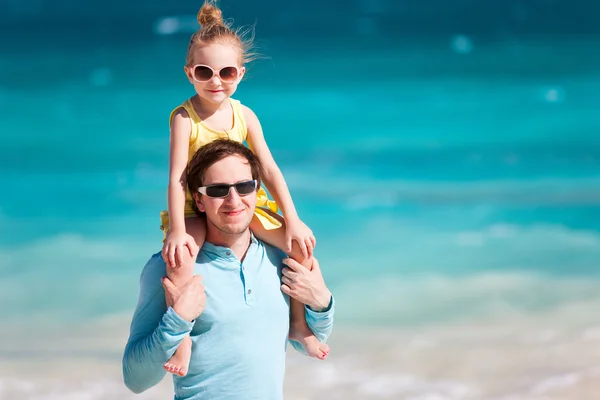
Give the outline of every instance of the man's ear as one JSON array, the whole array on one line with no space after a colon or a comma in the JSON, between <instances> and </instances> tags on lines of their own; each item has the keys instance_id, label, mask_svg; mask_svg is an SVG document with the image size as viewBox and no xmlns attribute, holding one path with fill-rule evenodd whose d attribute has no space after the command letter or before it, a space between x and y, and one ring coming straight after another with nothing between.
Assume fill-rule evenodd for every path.
<instances>
[{"instance_id":1,"label":"man's ear","mask_svg":"<svg viewBox=\"0 0 600 400\"><path fill-rule=\"evenodd\" d=\"M204 207L204 206L201 201L201 194L197 193L193 193L193 198L199 211L202 212L206 212L206 210Z\"/></svg>"}]
</instances>

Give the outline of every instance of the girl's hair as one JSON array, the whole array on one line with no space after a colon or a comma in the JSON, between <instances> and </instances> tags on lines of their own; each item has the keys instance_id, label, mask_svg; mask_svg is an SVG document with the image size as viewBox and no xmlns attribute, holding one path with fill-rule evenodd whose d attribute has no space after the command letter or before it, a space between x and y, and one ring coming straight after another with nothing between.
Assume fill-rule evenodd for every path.
<instances>
[{"instance_id":1,"label":"girl's hair","mask_svg":"<svg viewBox=\"0 0 600 400\"><path fill-rule=\"evenodd\" d=\"M253 52L254 32L254 27L233 29L231 23L224 21L221 10L217 7L217 0L205 0L197 15L197 19L201 27L192 36L187 50L186 65L191 66L193 63L193 53L195 48L199 46L204 46L216 43L226 44L230 44L240 49L240 64L245 64L256 59L258 55Z\"/></svg>"}]
</instances>

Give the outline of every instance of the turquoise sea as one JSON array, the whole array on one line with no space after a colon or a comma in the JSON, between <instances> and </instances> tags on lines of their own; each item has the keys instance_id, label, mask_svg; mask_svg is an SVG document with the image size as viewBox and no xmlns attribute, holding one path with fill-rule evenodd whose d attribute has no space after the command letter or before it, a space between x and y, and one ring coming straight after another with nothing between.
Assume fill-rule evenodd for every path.
<instances>
[{"instance_id":1,"label":"turquoise sea","mask_svg":"<svg viewBox=\"0 0 600 400\"><path fill-rule=\"evenodd\" d=\"M260 51L268 57L253 64L235 97L253 109L261 120L268 143L287 180L301 217L315 231L321 267L338 303L336 326L339 360L319 369L320 393L294 386L294 380L315 366L293 357L288 376L290 398L333 399L347 392L356 398L435 399L549 398L590 399L598 386L561 397L560 390L585 387L599 370L600 358L586 344L598 349L600 289L600 69L599 39L590 37L541 36L482 38L462 34L421 38L380 38L364 31L347 41L260 38ZM6 376L0 379L0 392L19 398L127 398L119 382L118 362L137 295L139 274L146 260L161 247L158 213L165 207L168 160L168 114L193 92L182 71L188 33L184 17L181 32L164 31L164 20L147 27L147 33L128 38L112 35L25 35L6 42L0 58L0 270L1 336L0 357ZM562 360L586 360L582 365L565 361L546 371L551 362L542 358L531 370L525 360L497 371L512 371L519 378L501 385L492 377L479 375L478 363L464 355L474 345L494 352L492 358L519 357L523 337L533 337L542 354L563 337L573 347ZM438 357L463 360L470 371L450 385L443 371L452 376L453 367L435 365L435 357L413 363L371 343L374 336L427 349L439 343ZM75 386L68 372L42 366L32 380L10 368L15 359L24 365L70 365L84 363L97 371L96 377ZM362 375L362 384L326 377L351 374L345 355L364 368L371 362L359 355L378 353L388 369L378 375ZM513 321L518 338L499 347L494 334ZM411 379L398 387L397 369ZM455 350L456 336L470 344Z\"/></svg>"}]
</instances>

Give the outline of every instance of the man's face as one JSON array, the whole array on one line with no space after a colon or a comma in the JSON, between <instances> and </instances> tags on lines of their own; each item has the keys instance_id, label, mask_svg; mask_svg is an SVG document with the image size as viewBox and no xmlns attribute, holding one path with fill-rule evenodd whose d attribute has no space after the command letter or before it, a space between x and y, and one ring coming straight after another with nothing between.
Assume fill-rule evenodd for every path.
<instances>
[{"instance_id":1,"label":"man's face","mask_svg":"<svg viewBox=\"0 0 600 400\"><path fill-rule=\"evenodd\" d=\"M206 213L209 231L213 227L226 234L240 234L245 232L248 228L254 214L256 203L256 190L247 196L240 196L232 186L228 196L224 198L213 198L206 195L195 194L194 197L199 210ZM232 184L253 179L250 166L244 158L237 156L229 156L212 165L205 173L203 181L203 186L208 186L218 184Z\"/></svg>"}]
</instances>

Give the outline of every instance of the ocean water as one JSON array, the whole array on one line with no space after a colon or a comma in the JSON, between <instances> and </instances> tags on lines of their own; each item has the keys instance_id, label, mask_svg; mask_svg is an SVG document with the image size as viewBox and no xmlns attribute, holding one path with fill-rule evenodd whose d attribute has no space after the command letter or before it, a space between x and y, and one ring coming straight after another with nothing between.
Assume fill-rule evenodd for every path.
<instances>
[{"instance_id":1,"label":"ocean water","mask_svg":"<svg viewBox=\"0 0 600 400\"><path fill-rule=\"evenodd\" d=\"M588 382L599 375L600 357L584 350L599 339L597 324L600 299L600 62L597 39L544 37L486 40L461 36L408 40L376 40L367 35L344 44L263 39L261 51L269 57L254 64L235 96L258 114L273 153L286 178L301 217L315 231L321 267L338 303L333 362L323 368L291 355L289 398L349 398L447 399L536 398L591 399L597 388ZM0 351L5 379L0 381L0 391L19 398L126 398L118 377L118 362L137 295L139 274L146 260L161 247L158 212L165 208L168 159L168 116L171 110L193 93L182 72L187 34L163 35L157 33L133 40L94 37L48 40L40 47L39 38L25 37L13 41L0 59L0 289L2 343ZM482 372L476 359L464 355L475 348L497 363ZM10 372L14 361L40 372L27 379ZM97 375L67 377L83 359ZM556 350L564 363L553 363L539 355ZM300 388L295 378L306 376L314 385ZM47 370L58 362L66 364L64 374Z\"/></svg>"}]
</instances>

